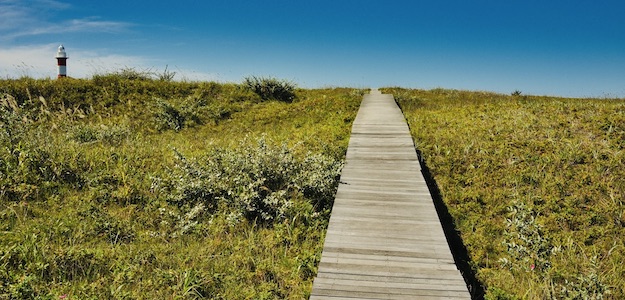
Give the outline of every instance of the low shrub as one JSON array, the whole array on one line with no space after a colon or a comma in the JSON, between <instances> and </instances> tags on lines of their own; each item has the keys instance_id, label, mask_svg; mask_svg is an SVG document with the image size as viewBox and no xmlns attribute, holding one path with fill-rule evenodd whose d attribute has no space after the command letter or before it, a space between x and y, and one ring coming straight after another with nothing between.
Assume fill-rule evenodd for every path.
<instances>
[{"instance_id":1,"label":"low shrub","mask_svg":"<svg viewBox=\"0 0 625 300\"><path fill-rule=\"evenodd\" d=\"M239 109L229 101L219 101L206 97L201 97L202 93L197 93L182 99L176 99L164 100L156 97L151 109L154 122L158 131L171 130L179 131L184 128L188 128L207 123L217 124L221 121L230 118L231 114Z\"/></svg>"},{"instance_id":2,"label":"low shrub","mask_svg":"<svg viewBox=\"0 0 625 300\"><path fill-rule=\"evenodd\" d=\"M173 177L168 184L161 184L161 187L171 187L169 201L189 210L202 203L202 209L213 210L220 208L225 208L234 222L243 218L254 222L266 224L287 218L291 212L293 194L298 193L307 199L319 210L327 209L331 206L343 163L327 156L309 154L302 160L293 155L293 149L286 146L274 146L262 136L255 144L244 140L235 150L223 149L214 149L205 159L191 160L176 152L178 162Z\"/></svg>"},{"instance_id":3,"label":"low shrub","mask_svg":"<svg viewBox=\"0 0 625 300\"><path fill-rule=\"evenodd\" d=\"M264 100L276 100L286 102L292 102L295 98L295 85L292 83L285 80L281 80L274 78L270 78L251 76L244 79L243 85L258 95Z\"/></svg>"},{"instance_id":4,"label":"low shrub","mask_svg":"<svg viewBox=\"0 0 625 300\"><path fill-rule=\"evenodd\" d=\"M88 143L97 141L101 141L110 145L119 145L130 136L130 131L129 127L121 124L108 125L102 125L98 126L87 124L79 124L69 130L68 134L68 138L79 143Z\"/></svg>"},{"instance_id":5,"label":"low shrub","mask_svg":"<svg viewBox=\"0 0 625 300\"><path fill-rule=\"evenodd\" d=\"M74 128L70 133L69 137L70 139L80 143L87 143L95 141L98 139L98 133L97 129L93 126L86 125L84 124L80 124Z\"/></svg>"},{"instance_id":6,"label":"low shrub","mask_svg":"<svg viewBox=\"0 0 625 300\"><path fill-rule=\"evenodd\" d=\"M177 131L181 130L185 126L186 117L179 109L167 101L156 97L154 104L153 114L157 129L160 131L171 129Z\"/></svg>"},{"instance_id":7,"label":"low shrub","mask_svg":"<svg viewBox=\"0 0 625 300\"><path fill-rule=\"evenodd\" d=\"M148 70L138 70L140 69L126 67L119 70L118 71L105 74L97 74L93 76L93 80L97 83L102 81L111 80L126 81L131 80L129 81L136 80L145 81L152 80L154 73ZM165 77L167 77L167 70Z\"/></svg>"},{"instance_id":8,"label":"low shrub","mask_svg":"<svg viewBox=\"0 0 625 300\"><path fill-rule=\"evenodd\" d=\"M49 146L46 140L46 133L35 127L27 117L29 112L19 109L10 109L6 106L0 105L0 200L20 201L25 200L40 200L46 191L53 191L63 184L80 185L81 181L79 174L68 162L63 160L54 149Z\"/></svg>"}]
</instances>

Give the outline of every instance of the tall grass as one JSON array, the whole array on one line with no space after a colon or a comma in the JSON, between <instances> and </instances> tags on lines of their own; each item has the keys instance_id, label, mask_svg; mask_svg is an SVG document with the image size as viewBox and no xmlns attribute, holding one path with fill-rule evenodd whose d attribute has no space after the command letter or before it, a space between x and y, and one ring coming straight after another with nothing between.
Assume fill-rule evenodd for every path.
<instances>
[{"instance_id":1,"label":"tall grass","mask_svg":"<svg viewBox=\"0 0 625 300\"><path fill-rule=\"evenodd\" d=\"M292 103L265 101L242 85L232 84L175 82L114 73L89 79L43 80L0 80L0 299L60 299L176 299L197 298L236 299L307 298L320 255L329 213L328 195L333 193L349 136L351 122L356 113L363 91L348 89L296 90L296 99Z\"/></svg>"},{"instance_id":2,"label":"tall grass","mask_svg":"<svg viewBox=\"0 0 625 300\"><path fill-rule=\"evenodd\" d=\"M605 299L620 299L625 297L625 268L621 262L625 259L625 207L622 202L625 195L625 170L622 166L625 159L625 101L617 99L575 99L499 94L438 89L429 91L394 88L384 90L394 94L408 121L416 144L433 175L467 248L479 278L487 288L486 299Z\"/></svg>"}]
</instances>

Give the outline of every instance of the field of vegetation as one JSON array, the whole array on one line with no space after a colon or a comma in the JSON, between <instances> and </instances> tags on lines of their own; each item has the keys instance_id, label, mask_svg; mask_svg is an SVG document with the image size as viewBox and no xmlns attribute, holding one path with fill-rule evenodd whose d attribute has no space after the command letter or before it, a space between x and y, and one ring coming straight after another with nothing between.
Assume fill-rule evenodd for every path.
<instances>
[{"instance_id":1,"label":"field of vegetation","mask_svg":"<svg viewBox=\"0 0 625 300\"><path fill-rule=\"evenodd\" d=\"M0 299L250 299L307 299L312 285L352 123L364 91L348 88L304 90L281 80L251 77L238 84L176 82L128 69L87 79L39 80L26 78L0 80ZM383 91L394 94L409 123L418 150L432 174L467 249L472 265L489 299L625 299L625 167L625 99L572 99L436 89L431 91L390 88Z\"/></svg>"},{"instance_id":2,"label":"field of vegetation","mask_svg":"<svg viewBox=\"0 0 625 300\"><path fill-rule=\"evenodd\" d=\"M383 91L394 94L408 121L417 147L435 179L442 197L461 235L478 278L486 288L486 299L625 299L625 205L625 101L621 99L570 99L521 95L519 91L510 95L438 89L428 91L390 88Z\"/></svg>"},{"instance_id":3,"label":"field of vegetation","mask_svg":"<svg viewBox=\"0 0 625 300\"><path fill-rule=\"evenodd\" d=\"M0 299L305 299L309 295L346 149L351 126L364 91L352 89L301 90L282 80L250 77L240 84L174 82L131 70L124 70L117 73L94 76L90 79L39 80L25 78L0 80Z\"/></svg>"}]
</instances>

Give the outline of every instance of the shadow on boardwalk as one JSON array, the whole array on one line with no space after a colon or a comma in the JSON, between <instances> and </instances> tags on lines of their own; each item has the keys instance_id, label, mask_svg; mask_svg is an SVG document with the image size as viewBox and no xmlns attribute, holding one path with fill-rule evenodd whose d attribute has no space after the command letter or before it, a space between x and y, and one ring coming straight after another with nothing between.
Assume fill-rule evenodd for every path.
<instances>
[{"instance_id":1,"label":"shadow on boardwalk","mask_svg":"<svg viewBox=\"0 0 625 300\"><path fill-rule=\"evenodd\" d=\"M471 261L466 248L459 233L455 227L454 221L447 207L443 201L439 188L422 156L422 152L417 149L420 164L422 173L434 202L435 208L442 225L444 233L451 250L454 260L468 287L472 299L477 300L484 299L485 291L482 283L477 279L475 271L471 266Z\"/></svg>"}]
</instances>

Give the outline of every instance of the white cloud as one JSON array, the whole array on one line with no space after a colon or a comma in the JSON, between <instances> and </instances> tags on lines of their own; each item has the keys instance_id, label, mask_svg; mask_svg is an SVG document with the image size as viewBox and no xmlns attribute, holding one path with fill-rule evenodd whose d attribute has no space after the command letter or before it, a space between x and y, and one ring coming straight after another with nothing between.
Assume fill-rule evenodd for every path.
<instances>
[{"instance_id":1,"label":"white cloud","mask_svg":"<svg viewBox=\"0 0 625 300\"><path fill-rule=\"evenodd\" d=\"M63 24L59 26L59 30L63 30L63 27L67 29L64 29L69 32L86 31L109 32L118 32L122 31L126 29L132 25L131 23L122 22L106 21L101 21L96 18L86 18L82 19L75 19L67 21Z\"/></svg>"},{"instance_id":2,"label":"white cloud","mask_svg":"<svg viewBox=\"0 0 625 300\"><path fill-rule=\"evenodd\" d=\"M127 29L131 23L104 21L99 21L94 18L86 18L84 19L76 19L64 21L59 24L42 23L35 26L27 26L23 27L18 30L14 30L3 37L6 39L13 39L18 37L38 35L49 34L76 33L74 32L102 32L111 33L120 32Z\"/></svg>"},{"instance_id":3,"label":"white cloud","mask_svg":"<svg viewBox=\"0 0 625 300\"><path fill-rule=\"evenodd\" d=\"M70 8L71 6L70 4L61 2L60 1L50 0L37 0L33 2L39 3L43 6L46 7L59 10L66 9ZM19 2L19 0L18 1L15 2Z\"/></svg>"},{"instance_id":4,"label":"white cloud","mask_svg":"<svg viewBox=\"0 0 625 300\"><path fill-rule=\"evenodd\" d=\"M0 0L0 40L9 41L19 37L40 35L53 33L57 34L77 32L101 32L112 33L124 31L131 27L132 23L103 20L97 17L93 16L81 18L77 18L54 22L48 21L56 11L60 11L69 8L70 6L61 2L49 0L21 1Z\"/></svg>"},{"instance_id":5,"label":"white cloud","mask_svg":"<svg viewBox=\"0 0 625 300\"><path fill-rule=\"evenodd\" d=\"M174 80L187 81L223 81L220 75L216 73L211 73L201 72L196 70L176 68L170 70L177 73ZM164 70L165 69L160 69L156 72Z\"/></svg>"},{"instance_id":6,"label":"white cloud","mask_svg":"<svg viewBox=\"0 0 625 300\"><path fill-rule=\"evenodd\" d=\"M0 72L3 78L13 78L25 76L40 78L45 77L51 77L56 76L56 61L54 58L58 45L53 45L49 44L47 45L19 46L6 48L7 47L0 48Z\"/></svg>"},{"instance_id":7,"label":"white cloud","mask_svg":"<svg viewBox=\"0 0 625 300\"><path fill-rule=\"evenodd\" d=\"M27 23L30 18L29 13L29 9L30 8L14 4L18 2L12 1L0 1L0 32L12 30L20 27Z\"/></svg>"},{"instance_id":8,"label":"white cloud","mask_svg":"<svg viewBox=\"0 0 625 300\"><path fill-rule=\"evenodd\" d=\"M71 9L71 5L57 0L0 0L0 77L5 78L33 77L38 78L56 78L57 70L55 55L59 43L50 43L62 34L81 33L118 33L128 31L134 24L126 22L121 22L106 20L96 16L81 16L53 21L59 17L62 11ZM113 52L109 49L75 48L69 44L66 50L70 58L67 62L67 70L68 76L79 78L87 78L93 75L114 72L124 68L133 68L144 71L164 72L167 62L143 56L127 55ZM176 72L175 80L201 81L218 80L219 75L201 72L190 69L169 66L170 71ZM26 44L18 40L34 40Z\"/></svg>"},{"instance_id":9,"label":"white cloud","mask_svg":"<svg viewBox=\"0 0 625 300\"><path fill-rule=\"evenodd\" d=\"M114 72L126 68L133 68L140 71L149 71L162 74L166 67L168 71L176 72L175 80L194 81L220 81L219 74L207 73L187 68L181 68L176 66L166 66L166 62L146 57L111 53L106 49L79 49L65 48L69 57L67 64L67 75L76 78L89 78L96 74L104 74ZM59 44L43 44L39 45L19 46L5 48L0 48L0 78L17 78L26 76L36 78L54 78L57 74L57 69L55 56Z\"/></svg>"},{"instance_id":10,"label":"white cloud","mask_svg":"<svg viewBox=\"0 0 625 300\"><path fill-rule=\"evenodd\" d=\"M0 49L0 72L3 78L16 78L26 76L37 78L55 77L57 73L57 69L55 56L59 44L43 44L41 45L18 46ZM67 64L67 68L68 76L79 78L89 77L95 74L112 72L127 67L142 69L150 68L151 60L143 57L114 54L101 54L106 52L103 50L88 50L65 48L69 57Z\"/></svg>"}]
</instances>

